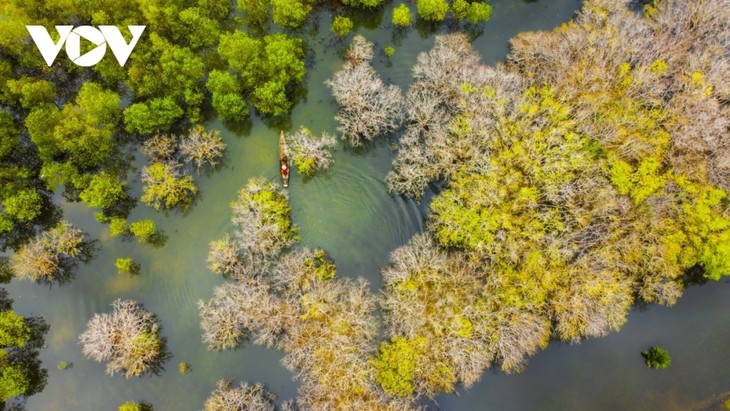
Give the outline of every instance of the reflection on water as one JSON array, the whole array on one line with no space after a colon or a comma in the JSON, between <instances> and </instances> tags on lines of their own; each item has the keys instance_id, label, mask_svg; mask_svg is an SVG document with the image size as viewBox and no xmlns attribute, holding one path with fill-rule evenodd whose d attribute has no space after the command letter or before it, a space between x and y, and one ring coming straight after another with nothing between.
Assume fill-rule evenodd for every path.
<instances>
[{"instance_id":1,"label":"reflection on water","mask_svg":"<svg viewBox=\"0 0 730 411\"><path fill-rule=\"evenodd\" d=\"M217 172L195 176L201 188L201 198L187 216L172 212L165 217L142 205L133 211L130 220L153 218L169 238L165 246L158 249L109 237L108 230L93 220L92 211L82 205L65 204L66 218L100 240L101 250L91 264L81 266L74 280L60 288L15 282L8 287L21 315L43 315L51 325L42 359L49 370L49 382L44 392L29 399L28 410L111 410L127 400L152 402L156 411L199 409L219 378L233 378L264 383L283 400L294 397L298 386L280 363L282 353L250 344L236 351L212 353L202 344L196 302L210 298L214 287L224 281L207 271L205 261L209 242L230 231L230 203L248 179L257 175L276 180L278 131L255 119L248 125L229 127L214 119L206 126L220 129L228 148L223 166ZM726 282L690 289L674 309L655 307L641 313L633 313L623 332L574 346L556 344L532 359L524 375L487 374L482 383L459 396L441 396L437 401L444 409L473 410L496 409L663 409L660 404L674 404L680 408L711 394L730 389L722 383L730 380L729 369L716 364L730 364L726 347L730 333L724 313L730 309ZM294 220L299 227L303 245L324 248L335 258L340 276L363 276L376 291L380 283L379 268L387 263L389 253L423 228L422 208L410 200L389 196L384 181L394 155L387 140L359 153L340 146L335 154L335 163L328 175L306 180L293 175L289 192ZM168 369L160 375L129 380L104 375L104 365L84 359L76 339L94 312L106 312L114 298L135 298L158 317L173 357L165 364ZM551 28L569 19L580 4L578 0L523 1L493 0L494 14L475 44L487 63L499 62L507 52L507 40L519 31ZM398 33L389 28L393 4L372 16L358 15L357 31L376 43L375 67L384 79L407 88L418 53L431 48L433 36L423 37L416 29ZM306 97L294 110L287 127L308 126L314 133L335 132L335 103L323 82L342 66L340 56L346 45L315 34L307 41L316 53L307 78ZM638 352L657 342L668 348L674 360L667 372L646 371ZM113 263L118 257L132 257L142 266L139 276L119 276ZM191 364L193 372L181 376L176 365L183 360ZM327 32L332 16L322 12L319 26ZM381 51L390 44L396 48L396 54L388 60ZM55 369L59 361L72 362L73 368L63 371ZM139 180L131 182L132 194L140 195ZM144 165L138 155L137 169Z\"/></svg>"}]
</instances>

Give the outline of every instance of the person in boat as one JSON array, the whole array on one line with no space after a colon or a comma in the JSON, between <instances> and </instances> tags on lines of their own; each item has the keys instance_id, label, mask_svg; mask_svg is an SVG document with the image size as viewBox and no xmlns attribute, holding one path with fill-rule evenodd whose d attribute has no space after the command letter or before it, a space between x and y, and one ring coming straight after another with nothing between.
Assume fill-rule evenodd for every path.
<instances>
[{"instance_id":1,"label":"person in boat","mask_svg":"<svg viewBox=\"0 0 730 411\"><path fill-rule=\"evenodd\" d=\"M283 175L286 176L288 175L288 168L286 164L282 164L281 166L281 170Z\"/></svg>"}]
</instances>

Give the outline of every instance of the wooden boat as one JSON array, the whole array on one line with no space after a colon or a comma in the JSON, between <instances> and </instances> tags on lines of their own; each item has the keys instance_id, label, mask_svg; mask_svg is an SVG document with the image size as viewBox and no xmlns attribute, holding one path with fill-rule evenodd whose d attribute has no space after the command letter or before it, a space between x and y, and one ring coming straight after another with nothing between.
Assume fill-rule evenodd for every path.
<instances>
[{"instance_id":1,"label":"wooden boat","mask_svg":"<svg viewBox=\"0 0 730 411\"><path fill-rule=\"evenodd\" d=\"M283 187L287 188L289 185L289 179L291 171L291 161L288 148L284 134L283 130L280 135L279 144L279 169L282 181Z\"/></svg>"}]
</instances>

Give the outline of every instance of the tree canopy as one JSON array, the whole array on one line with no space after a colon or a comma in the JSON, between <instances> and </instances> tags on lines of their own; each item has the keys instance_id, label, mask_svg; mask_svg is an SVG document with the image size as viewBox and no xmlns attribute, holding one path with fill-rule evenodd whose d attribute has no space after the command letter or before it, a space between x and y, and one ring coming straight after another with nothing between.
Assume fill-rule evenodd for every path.
<instances>
[{"instance_id":1,"label":"tree canopy","mask_svg":"<svg viewBox=\"0 0 730 411\"><path fill-rule=\"evenodd\" d=\"M573 342L619 330L635 301L672 305L681 295L687 273L697 269L709 280L730 274L730 217L728 213L726 168L727 146L720 143L730 114L726 105L718 104L727 94L727 58L713 33L723 32L719 1L661 2L637 12L629 2L588 1L574 21L550 33L526 33L514 38L506 66L484 67L464 35L439 36L432 50L419 56L414 72L415 80L406 98L406 128L388 182L392 190L419 198L430 182L441 186L431 201L427 232L391 254L391 265L385 269L383 307L389 340L382 343L377 359L379 384L392 395L424 394L430 396L454 390L458 382L470 387L494 363L506 371L520 371L528 357L547 344L551 335ZM471 6L453 3L454 12L466 12ZM677 44L699 44L700 48L680 48ZM698 23L708 31L692 30Z\"/></svg>"},{"instance_id":2,"label":"tree canopy","mask_svg":"<svg viewBox=\"0 0 730 411\"><path fill-rule=\"evenodd\" d=\"M13 301L9 299L7 293L4 289L0 289L0 404L11 407L21 405L28 397L41 391L45 387L47 376L47 370L42 368L38 350L44 345L44 338L49 328L41 317L22 317L12 310Z\"/></svg>"},{"instance_id":3,"label":"tree canopy","mask_svg":"<svg viewBox=\"0 0 730 411\"><path fill-rule=\"evenodd\" d=\"M144 309L135 301L118 299L112 303L113 309L111 313L96 314L88 322L85 330L79 337L79 343L83 346L82 351L85 356L99 362L108 361L106 368L107 373L111 375L122 370L126 378L142 375L147 372L154 372L159 369L160 363L166 356L164 341L159 335L159 325L154 315Z\"/></svg>"}]
</instances>

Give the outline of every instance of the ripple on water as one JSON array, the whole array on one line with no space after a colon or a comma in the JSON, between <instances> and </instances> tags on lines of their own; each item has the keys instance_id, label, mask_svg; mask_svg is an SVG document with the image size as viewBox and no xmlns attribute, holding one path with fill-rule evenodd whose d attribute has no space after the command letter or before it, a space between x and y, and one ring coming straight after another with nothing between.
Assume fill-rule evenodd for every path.
<instances>
[{"instance_id":1,"label":"ripple on water","mask_svg":"<svg viewBox=\"0 0 730 411\"><path fill-rule=\"evenodd\" d=\"M421 213L413 202L390 194L384 181L384 164L389 164L393 155L383 143L357 154L337 152L332 173L303 182L295 181L290 190L294 221L299 225L303 244L313 247L321 247L330 252L336 260L340 276L363 276L374 285L380 285L379 268L387 262L389 254L393 249L407 242L414 233L423 229Z\"/></svg>"}]
</instances>

